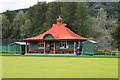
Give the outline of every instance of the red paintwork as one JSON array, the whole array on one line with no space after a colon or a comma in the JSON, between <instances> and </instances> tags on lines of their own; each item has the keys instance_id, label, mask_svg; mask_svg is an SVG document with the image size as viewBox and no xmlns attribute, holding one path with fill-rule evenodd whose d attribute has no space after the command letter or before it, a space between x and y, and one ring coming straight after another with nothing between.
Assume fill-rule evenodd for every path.
<instances>
[{"instance_id":1,"label":"red paintwork","mask_svg":"<svg viewBox=\"0 0 120 80\"><path fill-rule=\"evenodd\" d=\"M28 49L27 42L26 40L25 51L26 55L28 53Z\"/></svg>"},{"instance_id":2,"label":"red paintwork","mask_svg":"<svg viewBox=\"0 0 120 80\"><path fill-rule=\"evenodd\" d=\"M49 55L50 54L54 54L54 49L52 48L51 47Z\"/></svg>"},{"instance_id":3,"label":"red paintwork","mask_svg":"<svg viewBox=\"0 0 120 80\"><path fill-rule=\"evenodd\" d=\"M56 50L56 52L74 52L74 50Z\"/></svg>"},{"instance_id":4,"label":"red paintwork","mask_svg":"<svg viewBox=\"0 0 120 80\"><path fill-rule=\"evenodd\" d=\"M25 39L22 40L27 41L34 41L41 40L46 41L51 40L49 41L63 40L89 40L89 38L85 38L80 36L76 34L66 27L65 28L65 24L57 25L59 24L53 24L52 28L51 28L47 31L42 34L38 35L38 36ZM53 39L43 39L45 35L48 35L46 34L50 34L55 38Z\"/></svg>"},{"instance_id":5,"label":"red paintwork","mask_svg":"<svg viewBox=\"0 0 120 80\"><path fill-rule=\"evenodd\" d=\"M74 55L76 52L76 42L74 40Z\"/></svg>"},{"instance_id":6,"label":"red paintwork","mask_svg":"<svg viewBox=\"0 0 120 80\"><path fill-rule=\"evenodd\" d=\"M44 40L44 54L46 54L46 42Z\"/></svg>"},{"instance_id":7,"label":"red paintwork","mask_svg":"<svg viewBox=\"0 0 120 80\"><path fill-rule=\"evenodd\" d=\"M54 50L57 52L74 52L74 50ZM31 51L36 52L34 51L38 52L41 51L39 52L44 51L43 49L39 50L28 50ZM49 50L45 50L46 52L51 51Z\"/></svg>"},{"instance_id":8,"label":"red paintwork","mask_svg":"<svg viewBox=\"0 0 120 80\"><path fill-rule=\"evenodd\" d=\"M54 40L54 54L56 53L55 49L56 51L56 44Z\"/></svg>"},{"instance_id":9,"label":"red paintwork","mask_svg":"<svg viewBox=\"0 0 120 80\"><path fill-rule=\"evenodd\" d=\"M28 51L38 52L42 52L43 51L44 53L44 49L40 49L42 50L30 50ZM45 50L46 52L50 50Z\"/></svg>"}]
</instances>

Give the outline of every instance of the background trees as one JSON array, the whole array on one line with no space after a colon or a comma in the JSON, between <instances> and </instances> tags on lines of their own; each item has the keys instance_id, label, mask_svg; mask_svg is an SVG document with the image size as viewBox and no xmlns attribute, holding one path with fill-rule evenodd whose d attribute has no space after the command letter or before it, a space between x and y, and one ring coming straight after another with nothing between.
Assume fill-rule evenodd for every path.
<instances>
[{"instance_id":1,"label":"background trees","mask_svg":"<svg viewBox=\"0 0 120 80\"><path fill-rule=\"evenodd\" d=\"M13 18L14 19L16 14L15 11L11 11L7 10L7 11L3 13L10 22L11 24L13 22Z\"/></svg>"},{"instance_id":2,"label":"background trees","mask_svg":"<svg viewBox=\"0 0 120 80\"><path fill-rule=\"evenodd\" d=\"M15 39L20 39L20 31L21 33L20 28L23 24L24 26L25 21L25 17L26 17L24 12L23 11L19 11L19 12L16 16L13 21L13 28L11 37Z\"/></svg>"},{"instance_id":3,"label":"background trees","mask_svg":"<svg viewBox=\"0 0 120 80\"><path fill-rule=\"evenodd\" d=\"M58 17L61 13L61 9L62 3L52 2L50 3L48 3L48 9L46 13L45 14L46 21L44 23L44 28L45 26L44 30L49 30L47 29L51 28L52 25L56 23L57 16Z\"/></svg>"},{"instance_id":4,"label":"background trees","mask_svg":"<svg viewBox=\"0 0 120 80\"><path fill-rule=\"evenodd\" d=\"M30 19L26 19L24 24L20 27L20 38L23 38L21 39L31 37L31 33L33 32L32 21L31 23Z\"/></svg>"},{"instance_id":5,"label":"background trees","mask_svg":"<svg viewBox=\"0 0 120 80\"><path fill-rule=\"evenodd\" d=\"M90 25L94 28L92 28L92 32L94 37L95 38L100 42L107 42L111 40L111 36L108 30L107 26L109 26L106 13L104 9L102 8L100 8L98 13L97 17L93 17L92 20L93 22L92 23L94 24Z\"/></svg>"},{"instance_id":6,"label":"background trees","mask_svg":"<svg viewBox=\"0 0 120 80\"><path fill-rule=\"evenodd\" d=\"M2 14L2 38L4 39L8 39L11 33L11 30L10 32L11 28L10 22L4 14Z\"/></svg>"},{"instance_id":7,"label":"background trees","mask_svg":"<svg viewBox=\"0 0 120 80\"><path fill-rule=\"evenodd\" d=\"M32 7L29 8L26 15L31 21L33 26L33 33L31 33L33 37L34 36L35 36L43 32L44 26L43 26L46 19L45 17L47 16L45 15L47 10L48 10L48 6L47 3L43 2L38 2L37 4Z\"/></svg>"},{"instance_id":8,"label":"background trees","mask_svg":"<svg viewBox=\"0 0 120 80\"><path fill-rule=\"evenodd\" d=\"M119 30L118 23L119 22L118 17L118 5L120 5L116 2L117 3L107 2L108 3L102 2L95 3L89 2L91 3L79 2L52 2L48 3L44 2L38 2L36 5L32 6L24 11L24 9L14 11L10 11L8 10L0 15L2 15L2 38L5 39L21 39L38 35L51 28L52 24L56 23L56 19L59 15L62 16L63 22L64 23L68 24L67 25L66 27L70 28L73 31L81 36L86 37L92 37L99 42L108 42L112 43L117 44L119 43L119 39L117 34L120 32L116 30Z\"/></svg>"},{"instance_id":9,"label":"background trees","mask_svg":"<svg viewBox=\"0 0 120 80\"><path fill-rule=\"evenodd\" d=\"M89 36L87 36L89 33L89 28L90 28L88 24L87 25L88 17L88 5L87 7L86 3L77 3L76 12L75 13L74 26L76 26L76 31L75 29L76 33L77 33L82 36L87 37Z\"/></svg>"}]
</instances>

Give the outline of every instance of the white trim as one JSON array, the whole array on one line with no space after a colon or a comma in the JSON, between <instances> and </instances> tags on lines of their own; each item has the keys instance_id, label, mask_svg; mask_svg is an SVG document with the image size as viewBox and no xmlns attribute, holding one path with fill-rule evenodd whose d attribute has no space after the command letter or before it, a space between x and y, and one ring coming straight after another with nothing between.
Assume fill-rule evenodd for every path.
<instances>
[{"instance_id":1,"label":"white trim","mask_svg":"<svg viewBox=\"0 0 120 80\"><path fill-rule=\"evenodd\" d=\"M26 45L26 42L14 42L8 45L10 45L10 46L14 44L25 45ZM28 45L29 45L29 44L28 43Z\"/></svg>"},{"instance_id":2,"label":"white trim","mask_svg":"<svg viewBox=\"0 0 120 80\"><path fill-rule=\"evenodd\" d=\"M96 41L90 40L86 40L92 43L98 43Z\"/></svg>"}]
</instances>

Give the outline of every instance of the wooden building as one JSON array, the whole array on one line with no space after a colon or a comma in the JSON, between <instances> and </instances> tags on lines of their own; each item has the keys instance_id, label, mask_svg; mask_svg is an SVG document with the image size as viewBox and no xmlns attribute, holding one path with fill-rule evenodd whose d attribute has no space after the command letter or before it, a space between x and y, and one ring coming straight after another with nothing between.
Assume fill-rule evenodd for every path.
<instances>
[{"instance_id":1,"label":"wooden building","mask_svg":"<svg viewBox=\"0 0 120 80\"><path fill-rule=\"evenodd\" d=\"M92 40L86 40L88 41L84 41L82 44L82 48L85 56L86 55L95 55L97 50L97 42Z\"/></svg>"},{"instance_id":2,"label":"wooden building","mask_svg":"<svg viewBox=\"0 0 120 80\"><path fill-rule=\"evenodd\" d=\"M25 49L26 43L24 42L15 42L8 45L9 50L7 51L12 54L25 54ZM28 48L28 43L27 46Z\"/></svg>"},{"instance_id":3,"label":"wooden building","mask_svg":"<svg viewBox=\"0 0 120 80\"><path fill-rule=\"evenodd\" d=\"M62 18L60 17L55 21L58 23L54 24L53 24L52 28L51 28L47 31L42 34L39 35L34 37L23 39L26 43L26 54L71 54L76 55L76 50L82 50L82 46L81 46L83 41L89 40L90 39L86 38L80 36L76 34L66 27L64 26L67 25L62 23ZM29 47L27 47L27 45L29 42Z\"/></svg>"}]
</instances>

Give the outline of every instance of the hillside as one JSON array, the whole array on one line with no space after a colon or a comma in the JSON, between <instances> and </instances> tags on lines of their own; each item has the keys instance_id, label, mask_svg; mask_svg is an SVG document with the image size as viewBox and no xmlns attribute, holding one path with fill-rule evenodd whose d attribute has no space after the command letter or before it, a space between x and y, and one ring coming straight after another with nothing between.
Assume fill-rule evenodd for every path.
<instances>
[{"instance_id":1,"label":"hillside","mask_svg":"<svg viewBox=\"0 0 120 80\"><path fill-rule=\"evenodd\" d=\"M64 23L65 23L69 26L66 26L71 29L73 31L81 36L86 37L91 37L95 39L96 41L101 42L110 42L113 46L113 47L117 46L114 44L118 44L119 39L117 36L119 35L115 35L119 32L117 30L119 29L117 25L118 25L118 7L119 3L115 2L76 2L52 2L48 3L44 2L39 2L33 6L32 7L18 10L12 11L7 10L6 12L2 13L2 38L5 39L21 39L38 35L49 29L52 25L52 24L56 23L56 18L60 15L62 16ZM11 32L12 30L12 34Z\"/></svg>"}]
</instances>

